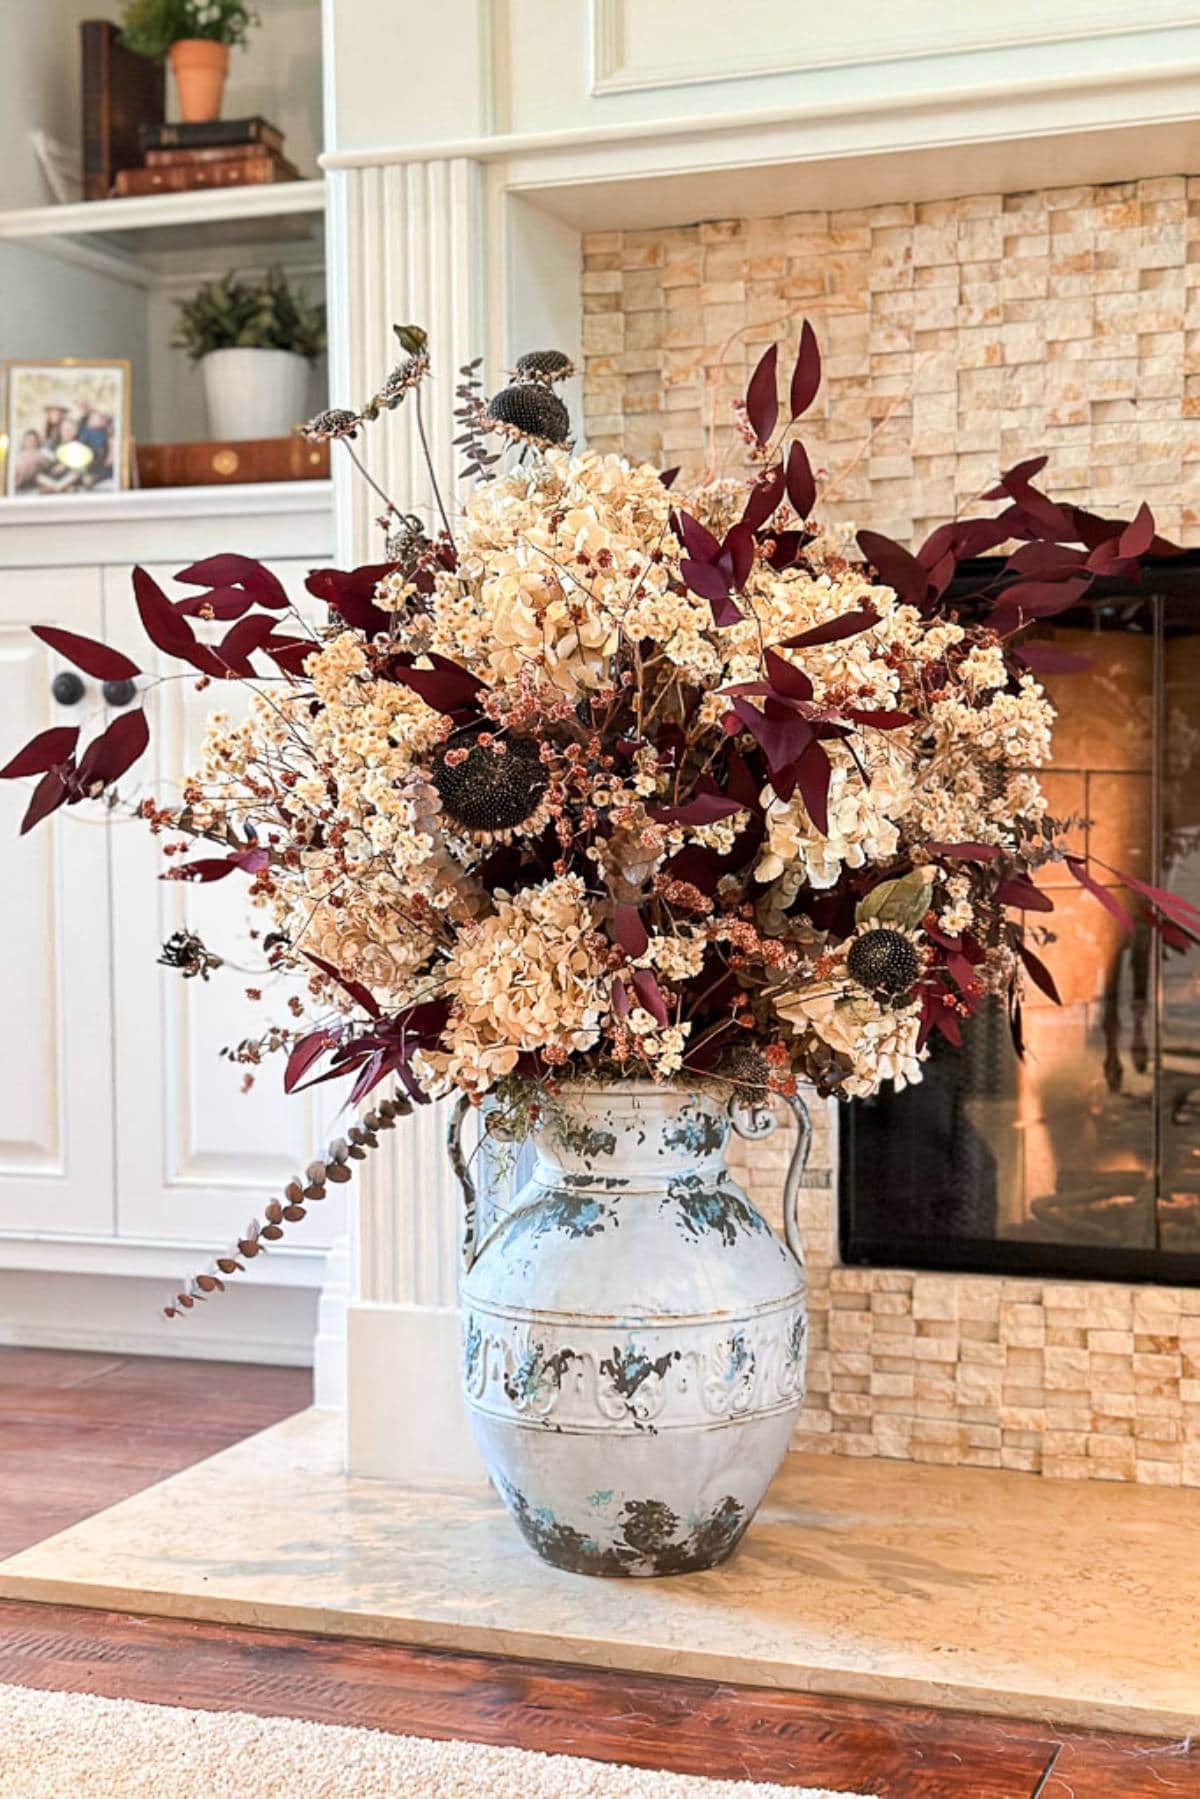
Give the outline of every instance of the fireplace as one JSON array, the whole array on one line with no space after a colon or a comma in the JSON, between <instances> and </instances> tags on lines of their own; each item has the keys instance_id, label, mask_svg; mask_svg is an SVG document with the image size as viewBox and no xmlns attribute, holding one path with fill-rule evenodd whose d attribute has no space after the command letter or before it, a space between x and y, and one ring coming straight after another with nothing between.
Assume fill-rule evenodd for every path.
<instances>
[{"instance_id":1,"label":"fireplace","mask_svg":"<svg viewBox=\"0 0 1200 1799\"><path fill-rule=\"evenodd\" d=\"M1024 1009L1025 1058L1016 1057L1005 1012L994 1004L968 1023L961 1055L936 1040L921 1086L846 1108L840 1117L839 1202L841 1253L844 1263L1200 1284L1200 955L1168 952L1146 924L1126 938L1113 918L1063 870L1041 876L1056 904L1046 923L1057 935L1042 953L1059 986L1062 1008L1031 991ZM1074 831L1098 861L1200 901L1200 553L1146 571L1142 587L1108 585L1098 606L1056 620L1053 640L1087 655L1088 671L1045 678L1059 711L1054 762L1045 782L1053 814L1087 820ZM965 569L957 588L964 610L989 575L987 563Z\"/></svg>"}]
</instances>

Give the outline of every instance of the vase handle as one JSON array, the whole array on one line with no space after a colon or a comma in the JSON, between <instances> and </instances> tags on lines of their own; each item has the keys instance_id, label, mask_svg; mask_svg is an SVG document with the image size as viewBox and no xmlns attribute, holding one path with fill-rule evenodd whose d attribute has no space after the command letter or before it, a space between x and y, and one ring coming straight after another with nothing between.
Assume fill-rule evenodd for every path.
<instances>
[{"instance_id":1,"label":"vase handle","mask_svg":"<svg viewBox=\"0 0 1200 1799\"><path fill-rule=\"evenodd\" d=\"M464 1226L462 1244L463 1272L469 1273L474 1264L476 1253L477 1191L463 1152L461 1137L463 1123L472 1104L468 1095L462 1094L454 1105L447 1127L447 1150L452 1169L462 1190L464 1205Z\"/></svg>"},{"instance_id":2,"label":"vase handle","mask_svg":"<svg viewBox=\"0 0 1200 1799\"><path fill-rule=\"evenodd\" d=\"M800 1265L804 1264L803 1245L797 1208L802 1177L807 1165L813 1136L810 1114L804 1101L798 1095L788 1096L786 1101L796 1120L797 1138L790 1161L784 1189L783 1208L785 1238L788 1247Z\"/></svg>"},{"instance_id":3,"label":"vase handle","mask_svg":"<svg viewBox=\"0 0 1200 1799\"><path fill-rule=\"evenodd\" d=\"M812 1141L811 1118L804 1102L797 1094L786 1098L785 1102L794 1115L797 1126L797 1140L790 1160L784 1187L783 1214L785 1240L795 1259L803 1265L803 1248L797 1211L798 1196ZM778 1116L769 1103L735 1095L728 1103L727 1113L734 1130L747 1141L764 1139L777 1128Z\"/></svg>"}]
</instances>

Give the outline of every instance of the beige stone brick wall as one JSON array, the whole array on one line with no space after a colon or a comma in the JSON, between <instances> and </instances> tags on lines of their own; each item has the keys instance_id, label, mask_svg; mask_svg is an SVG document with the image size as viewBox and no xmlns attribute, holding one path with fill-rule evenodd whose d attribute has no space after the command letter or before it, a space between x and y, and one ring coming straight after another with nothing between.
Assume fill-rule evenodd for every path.
<instances>
[{"instance_id":1,"label":"beige stone brick wall","mask_svg":"<svg viewBox=\"0 0 1200 1799\"><path fill-rule=\"evenodd\" d=\"M807 1396L792 1447L838 1454L1010 1469L1069 1479L1096 1479L1200 1487L1200 1289L844 1267L836 1259L836 1105L812 1100L813 1146L798 1206L809 1282L810 1338ZM780 1225L780 1197L793 1142L790 1126L764 1142L735 1145L731 1165L765 1215Z\"/></svg>"},{"instance_id":2,"label":"beige stone brick wall","mask_svg":"<svg viewBox=\"0 0 1200 1799\"><path fill-rule=\"evenodd\" d=\"M742 466L731 409L764 346L810 317L822 343L826 380L803 434L814 465L827 471L826 513L912 542L962 508L1014 460L1048 451L1047 483L1057 496L1114 512L1148 499L1164 533L1196 543L1200 506L1200 180L1178 178L705 224L668 231L592 234L583 241L585 423L590 444L698 471ZM1019 1469L1054 1476L1200 1486L1200 1290L850 1268L836 1263L836 1133L830 1108L818 1107L810 1170L799 1202L813 1306L809 1392L795 1446L845 1454ZM776 1221L791 1139L783 1133L736 1156L744 1183Z\"/></svg>"},{"instance_id":3,"label":"beige stone brick wall","mask_svg":"<svg viewBox=\"0 0 1200 1799\"><path fill-rule=\"evenodd\" d=\"M1015 460L1046 450L1051 457L1046 479L1058 497L1114 510L1148 499L1164 532L1196 541L1200 463L1200 180L1178 176L1120 184L708 223L673 230L589 235L584 240L583 285L586 431L590 444L698 471L711 460L735 472L741 463L730 411L763 347L777 337L794 341L800 317L810 317L823 345L825 381L804 434L813 465L829 471L827 513L911 541L954 514Z\"/></svg>"}]
</instances>

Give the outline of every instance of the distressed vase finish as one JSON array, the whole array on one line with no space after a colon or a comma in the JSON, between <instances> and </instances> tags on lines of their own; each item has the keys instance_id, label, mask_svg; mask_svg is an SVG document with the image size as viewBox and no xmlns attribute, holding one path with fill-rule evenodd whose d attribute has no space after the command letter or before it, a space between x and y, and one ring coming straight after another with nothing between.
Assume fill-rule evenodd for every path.
<instances>
[{"instance_id":1,"label":"distressed vase finish","mask_svg":"<svg viewBox=\"0 0 1200 1799\"><path fill-rule=\"evenodd\" d=\"M710 1568L733 1552L785 1453L804 1390L807 1307L793 1204L810 1132L803 1106L793 1102L802 1129L784 1195L789 1247L780 1241L727 1171L725 1153L731 1125L746 1136L763 1137L776 1125L773 1111L721 1103L708 1093L626 1083L570 1089L536 1134L536 1167L512 1205L475 1244L475 1197L457 1141L465 1106L451 1127L451 1153L467 1194L466 1266L461 1288L465 1394L472 1430L492 1480L529 1544L554 1566L593 1575L658 1575Z\"/></svg>"}]
</instances>

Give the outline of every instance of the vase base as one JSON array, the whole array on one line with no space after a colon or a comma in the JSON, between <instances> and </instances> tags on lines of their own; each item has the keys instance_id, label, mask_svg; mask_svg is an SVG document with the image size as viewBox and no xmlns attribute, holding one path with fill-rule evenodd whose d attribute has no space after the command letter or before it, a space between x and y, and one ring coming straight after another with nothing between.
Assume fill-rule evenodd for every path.
<instances>
[{"instance_id":1,"label":"vase base","mask_svg":"<svg viewBox=\"0 0 1200 1799\"><path fill-rule=\"evenodd\" d=\"M725 1495L708 1514L683 1520L666 1502L652 1498L629 1500L620 1508L615 1531L609 1530L602 1539L594 1530L563 1520L546 1507L531 1505L525 1495L500 1477L497 1483L500 1494L529 1547L545 1562L566 1572L605 1578L649 1578L700 1572L720 1565L732 1555L754 1515L732 1495Z\"/></svg>"}]
</instances>

